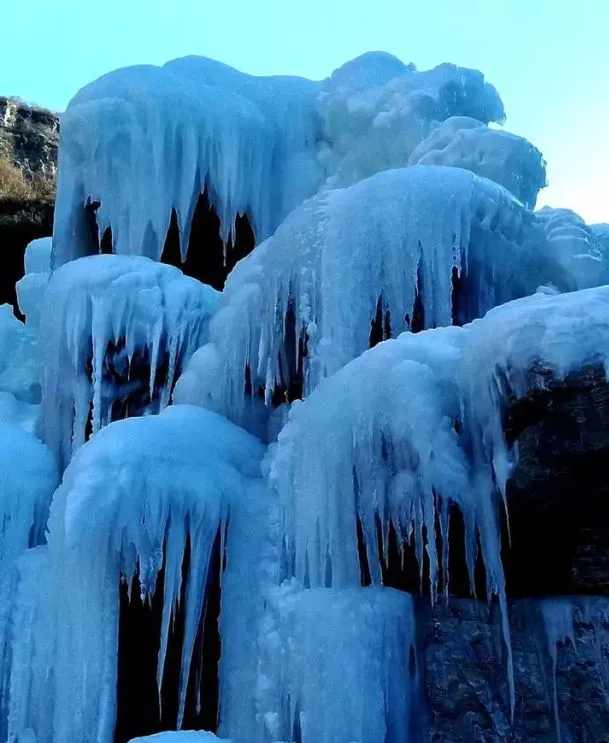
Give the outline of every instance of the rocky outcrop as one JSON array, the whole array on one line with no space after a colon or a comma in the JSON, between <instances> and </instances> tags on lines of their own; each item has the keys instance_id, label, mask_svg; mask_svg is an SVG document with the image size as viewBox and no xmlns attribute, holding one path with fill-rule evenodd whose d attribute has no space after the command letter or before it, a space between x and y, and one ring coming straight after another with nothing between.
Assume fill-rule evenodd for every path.
<instances>
[{"instance_id":1,"label":"rocky outcrop","mask_svg":"<svg viewBox=\"0 0 609 743\"><path fill-rule=\"evenodd\" d=\"M4 181L0 177L0 303L12 303L17 313L15 284L23 274L23 256L26 245L33 239L51 234L53 221L54 187L56 169L59 126L58 116L46 110L27 105L16 100L0 96L0 160L5 176Z\"/></svg>"},{"instance_id":2,"label":"rocky outcrop","mask_svg":"<svg viewBox=\"0 0 609 743\"><path fill-rule=\"evenodd\" d=\"M18 100L0 96L0 157L6 157L20 166L28 177L40 176L53 177L56 171L59 128L59 119L57 115L45 109L28 105Z\"/></svg>"}]
</instances>

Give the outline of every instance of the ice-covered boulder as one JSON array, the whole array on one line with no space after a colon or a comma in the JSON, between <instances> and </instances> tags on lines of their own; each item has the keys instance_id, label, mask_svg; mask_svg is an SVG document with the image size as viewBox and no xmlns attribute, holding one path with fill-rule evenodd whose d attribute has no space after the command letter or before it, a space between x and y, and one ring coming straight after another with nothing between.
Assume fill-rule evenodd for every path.
<instances>
[{"instance_id":1,"label":"ice-covered boulder","mask_svg":"<svg viewBox=\"0 0 609 743\"><path fill-rule=\"evenodd\" d=\"M445 120L432 129L430 135L415 148L410 157L409 165L428 164L461 167L501 184L512 193L527 207L534 208L539 190L546 185L545 164L541 152L525 139L502 130L488 127L485 123L471 117L455 116Z\"/></svg>"},{"instance_id":2,"label":"ice-covered boulder","mask_svg":"<svg viewBox=\"0 0 609 743\"><path fill-rule=\"evenodd\" d=\"M169 403L175 381L189 357L206 339L208 321L215 308L218 292L181 273L178 269L142 257L101 255L73 261L54 272L46 290L42 310L41 336L43 363L43 403L42 426L44 439L57 455L61 465L65 466L73 453L87 438L109 422L123 417L157 412Z\"/></svg>"}]
</instances>

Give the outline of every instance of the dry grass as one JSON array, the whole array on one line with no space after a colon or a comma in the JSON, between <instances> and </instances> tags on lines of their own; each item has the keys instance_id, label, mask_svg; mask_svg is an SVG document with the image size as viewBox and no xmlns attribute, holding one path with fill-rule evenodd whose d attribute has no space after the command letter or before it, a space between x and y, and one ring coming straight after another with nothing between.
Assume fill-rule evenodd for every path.
<instances>
[{"instance_id":1,"label":"dry grass","mask_svg":"<svg viewBox=\"0 0 609 743\"><path fill-rule=\"evenodd\" d=\"M36 174L31 178L27 177L23 170L5 156L0 156L0 200L32 201L37 200L50 201L54 199L55 191L55 179L41 174Z\"/></svg>"}]
</instances>

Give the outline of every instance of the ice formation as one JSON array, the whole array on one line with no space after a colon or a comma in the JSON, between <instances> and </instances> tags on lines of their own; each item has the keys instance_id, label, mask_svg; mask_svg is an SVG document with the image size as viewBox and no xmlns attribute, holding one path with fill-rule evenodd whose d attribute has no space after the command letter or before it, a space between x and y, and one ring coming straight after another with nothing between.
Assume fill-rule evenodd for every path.
<instances>
[{"instance_id":1,"label":"ice formation","mask_svg":"<svg viewBox=\"0 0 609 743\"><path fill-rule=\"evenodd\" d=\"M183 276L178 269L140 257L102 255L89 257L74 261L53 273L44 297L41 332L44 367L42 390L43 402L42 418L43 436L64 467L69 461L72 453L92 434L113 420L128 416L157 412L169 403L173 386L183 366L193 352L205 340L208 320L214 309L218 293L193 279Z\"/></svg>"},{"instance_id":2,"label":"ice formation","mask_svg":"<svg viewBox=\"0 0 609 743\"><path fill-rule=\"evenodd\" d=\"M227 242L238 214L248 214L258 241L270 235L290 210L317 191L328 178L333 185L347 185L383 169L407 164L409 153L427 133L432 121L454 115L473 115L485 122L503 119L503 106L494 88L476 71L445 65L421 73L386 54L376 53L357 58L320 83L292 77L253 77L209 59L193 57L176 60L162 67L140 66L112 72L79 92L62 118L58 200L54 236L55 265L96 251L95 240L86 219L85 204L98 204L96 216L100 236L111 227L114 252L160 258L172 211L176 212L183 251L187 250L191 221L199 194L207 190L221 223L222 236Z\"/></svg>"},{"instance_id":3,"label":"ice formation","mask_svg":"<svg viewBox=\"0 0 609 743\"><path fill-rule=\"evenodd\" d=\"M272 236L239 264L230 275L211 327L211 344L198 351L175 393L181 401L206 405L255 430L262 415L260 397L268 405L308 394L320 381L366 350L371 343L373 322L378 324L377 340L396 336L404 330L438 327L472 320L499 303L530 294L543 284L553 284L565 289L574 288L574 280L547 242L543 226L502 187L462 169L442 166L418 166L386 171L348 188L324 192L293 212Z\"/></svg>"},{"instance_id":4,"label":"ice formation","mask_svg":"<svg viewBox=\"0 0 609 743\"><path fill-rule=\"evenodd\" d=\"M468 587L500 605L511 713L516 703L501 529L509 522L506 492L519 450L504 434L506 405L582 369L609 371L609 285L609 227L588 224L568 210L532 210L545 178L545 163L533 144L488 125L504 119L502 100L481 73L445 64L423 73L387 54L371 53L353 60L319 83L292 77L255 78L210 60L195 57L112 72L78 93L62 120L59 184L54 237L30 244L17 293L25 324L0 307L0 506L0 738L10 743L113 743L151 728L119 732L120 623L127 595L139 590L145 610L157 611L155 682L160 709L171 663L177 664L175 728L188 723L189 683L200 701L199 644L212 596L221 607L216 623L221 647L217 680L217 733L168 731L134 741L269 743L415 743L425 727L418 603L410 594L382 585L393 551L418 572L421 601L452 595L448 561L452 513L461 512ZM168 233L176 232L182 259L209 246L189 240L200 195L205 194L219 219L219 244L230 250L239 216L246 215L258 244L231 272L222 294L164 263ZM540 606L552 675L557 740L562 734L556 677L559 646L574 640L578 616L599 623L597 607L583 600L552 599ZM482 563L486 586L475 578Z\"/></svg>"},{"instance_id":5,"label":"ice formation","mask_svg":"<svg viewBox=\"0 0 609 743\"><path fill-rule=\"evenodd\" d=\"M607 241L607 232L603 232L602 225L594 226L587 225L581 217L571 210L545 207L536 212L537 220L543 225L549 250L573 278L575 290L609 283L609 241Z\"/></svg>"},{"instance_id":6,"label":"ice formation","mask_svg":"<svg viewBox=\"0 0 609 743\"><path fill-rule=\"evenodd\" d=\"M428 137L417 146L410 156L409 164L444 165L465 168L479 175L493 180L506 188L527 207L534 208L539 190L546 185L545 163L539 150L523 138L498 129L490 128L481 121L470 117L456 116L447 119L433 129Z\"/></svg>"},{"instance_id":7,"label":"ice formation","mask_svg":"<svg viewBox=\"0 0 609 743\"><path fill-rule=\"evenodd\" d=\"M116 701L118 591L121 579L132 585L136 576L143 596L150 596L156 590L163 591L163 612L158 660L157 684L162 684L168 636L181 591L183 562L187 541L190 545L190 569L185 577L185 620L181 659L178 725L183 715L195 639L204 606L209 561L217 534L223 532L232 506L248 496L249 482L259 476L260 443L211 412L177 405L158 415L119 421L106 427L76 454L54 496L45 562L36 568L44 579L46 592L34 608L31 632L14 640L14 652L21 662L10 669L9 740L28 727L35 731L37 743L54 741L111 742L113 735ZM21 584L33 577L27 565ZM163 567L163 586L155 585ZM24 602L17 599L17 611L23 611ZM32 601L26 586L24 594Z\"/></svg>"}]
</instances>

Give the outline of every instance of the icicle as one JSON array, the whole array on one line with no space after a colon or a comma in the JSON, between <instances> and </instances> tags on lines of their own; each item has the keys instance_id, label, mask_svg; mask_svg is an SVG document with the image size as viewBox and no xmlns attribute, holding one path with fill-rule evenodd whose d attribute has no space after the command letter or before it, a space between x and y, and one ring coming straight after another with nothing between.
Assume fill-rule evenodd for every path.
<instances>
[{"instance_id":1,"label":"icicle","mask_svg":"<svg viewBox=\"0 0 609 743\"><path fill-rule=\"evenodd\" d=\"M548 650L552 662L553 705L556 735L558 743L562 741L558 701L557 680L557 662L558 644L569 641L574 648L575 646L574 612L575 608L571 599L544 599L540 604L541 611L545 630Z\"/></svg>"}]
</instances>

